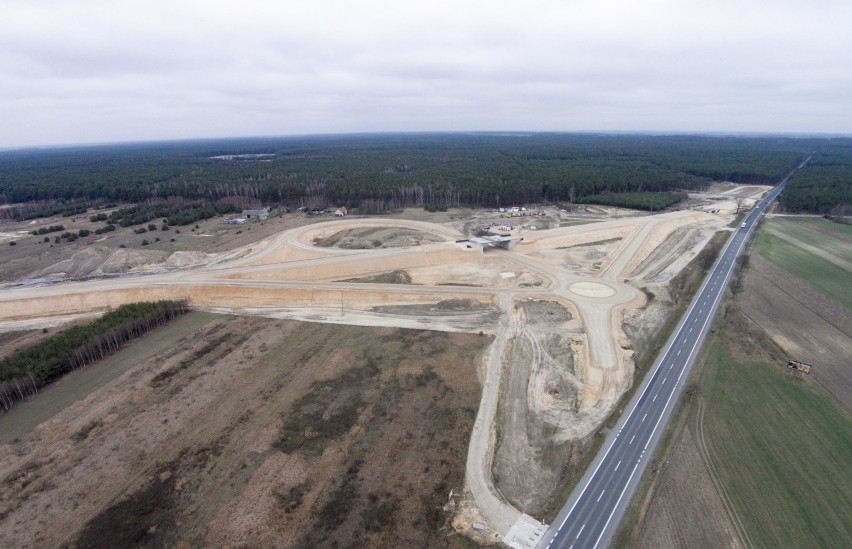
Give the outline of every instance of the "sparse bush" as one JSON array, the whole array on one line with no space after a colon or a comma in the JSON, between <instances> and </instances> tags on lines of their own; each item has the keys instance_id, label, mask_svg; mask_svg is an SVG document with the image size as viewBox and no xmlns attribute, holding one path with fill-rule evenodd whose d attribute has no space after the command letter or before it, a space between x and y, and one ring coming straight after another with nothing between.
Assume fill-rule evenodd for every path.
<instances>
[{"instance_id":1,"label":"sparse bush","mask_svg":"<svg viewBox=\"0 0 852 549\"><path fill-rule=\"evenodd\" d=\"M143 239L143 241L141 243L142 246L146 246L150 244L150 243L147 239Z\"/></svg>"}]
</instances>

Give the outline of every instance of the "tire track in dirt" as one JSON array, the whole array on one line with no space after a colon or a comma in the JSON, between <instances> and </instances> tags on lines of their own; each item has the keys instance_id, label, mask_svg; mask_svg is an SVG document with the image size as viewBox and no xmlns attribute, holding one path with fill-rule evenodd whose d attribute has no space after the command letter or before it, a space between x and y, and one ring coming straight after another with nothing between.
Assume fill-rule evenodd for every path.
<instances>
[{"instance_id":1,"label":"tire track in dirt","mask_svg":"<svg viewBox=\"0 0 852 549\"><path fill-rule=\"evenodd\" d=\"M720 497L731 521L735 528L740 539L746 547L755 547L749 538L746 530L739 515L734 507L726 490L721 482L712 459L711 454L707 445L704 433L704 415L706 406L701 395L696 395L698 404L695 424L696 434L695 440L697 448L701 454L707 468L708 474Z\"/></svg>"}]
</instances>

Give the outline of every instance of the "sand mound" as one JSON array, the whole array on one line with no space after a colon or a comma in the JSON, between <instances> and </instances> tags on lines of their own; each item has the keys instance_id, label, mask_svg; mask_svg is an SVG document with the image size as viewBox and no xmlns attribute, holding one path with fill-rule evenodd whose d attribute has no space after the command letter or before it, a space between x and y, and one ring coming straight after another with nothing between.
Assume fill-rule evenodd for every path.
<instances>
[{"instance_id":1,"label":"sand mound","mask_svg":"<svg viewBox=\"0 0 852 549\"><path fill-rule=\"evenodd\" d=\"M571 285L569 289L576 294L584 297L601 298L609 297L616 294L614 289L604 284L593 282L579 282Z\"/></svg>"},{"instance_id":2,"label":"sand mound","mask_svg":"<svg viewBox=\"0 0 852 549\"><path fill-rule=\"evenodd\" d=\"M93 275L125 272L143 265L162 263L166 258L166 252L151 250L146 251L125 249L115 250L111 248L100 246L90 246L75 253L69 258L61 261L41 271L37 276L61 275L67 278L80 278Z\"/></svg>"},{"instance_id":3,"label":"sand mound","mask_svg":"<svg viewBox=\"0 0 852 549\"><path fill-rule=\"evenodd\" d=\"M170 254L165 251L152 250L116 249L100 246L90 246L75 253L68 259L62 260L38 273L37 277L82 278L107 274L117 274L147 268L178 268L191 266L206 262L209 258L208 254L197 251L180 251Z\"/></svg>"},{"instance_id":4,"label":"sand mound","mask_svg":"<svg viewBox=\"0 0 852 549\"><path fill-rule=\"evenodd\" d=\"M164 266L168 268L175 268L186 267L206 262L209 257L206 253L198 251L178 251L171 254L164 263Z\"/></svg>"},{"instance_id":5,"label":"sand mound","mask_svg":"<svg viewBox=\"0 0 852 549\"><path fill-rule=\"evenodd\" d=\"M167 252L152 250L144 250L120 249L113 252L103 263L97 271L104 274L115 273L122 273L148 265L156 265L162 263L167 257Z\"/></svg>"},{"instance_id":6,"label":"sand mound","mask_svg":"<svg viewBox=\"0 0 852 549\"><path fill-rule=\"evenodd\" d=\"M412 246L422 243L443 242L441 237L416 230L394 227L364 227L360 228L350 229L337 232L325 238L317 238L314 244L324 247L334 247L344 249L368 249Z\"/></svg>"}]
</instances>

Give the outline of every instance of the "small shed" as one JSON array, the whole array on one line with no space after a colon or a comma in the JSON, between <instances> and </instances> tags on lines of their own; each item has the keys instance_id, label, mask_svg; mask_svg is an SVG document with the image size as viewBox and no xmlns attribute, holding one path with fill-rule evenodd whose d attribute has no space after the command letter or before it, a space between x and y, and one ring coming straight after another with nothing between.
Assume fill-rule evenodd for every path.
<instances>
[{"instance_id":1,"label":"small shed","mask_svg":"<svg viewBox=\"0 0 852 549\"><path fill-rule=\"evenodd\" d=\"M243 210L241 216L249 220L255 221L260 220L264 220L268 219L269 215L269 208L261 208L259 209L249 209Z\"/></svg>"}]
</instances>

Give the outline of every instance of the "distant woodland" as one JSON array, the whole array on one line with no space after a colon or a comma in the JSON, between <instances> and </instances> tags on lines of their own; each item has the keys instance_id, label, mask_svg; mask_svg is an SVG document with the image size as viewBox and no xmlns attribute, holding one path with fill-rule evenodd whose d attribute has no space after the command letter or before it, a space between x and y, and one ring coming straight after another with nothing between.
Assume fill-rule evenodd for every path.
<instances>
[{"instance_id":1,"label":"distant woodland","mask_svg":"<svg viewBox=\"0 0 852 549\"><path fill-rule=\"evenodd\" d=\"M804 168L795 174L787 188L780 198L781 205L786 211L825 214L832 214L838 217L847 217L852 215L852 156L852 140L833 140L823 144Z\"/></svg>"},{"instance_id":2,"label":"distant woodland","mask_svg":"<svg viewBox=\"0 0 852 549\"><path fill-rule=\"evenodd\" d=\"M815 149L819 151L811 167L794 181L795 192L784 207L806 211L821 211L848 198L851 141L802 138L552 134L485 134L403 134L221 140L8 151L0 153L0 204L16 204L0 210L0 216L22 218L50 215L80 215L94 205L183 203L228 205L239 208L255 205L320 208L344 205L368 213L379 213L405 207L441 208L463 206L494 207L533 203L601 203L654 210L670 206L684 196L680 192L701 188L713 181L774 184ZM194 216L202 213L176 211L175 215Z\"/></svg>"}]
</instances>

